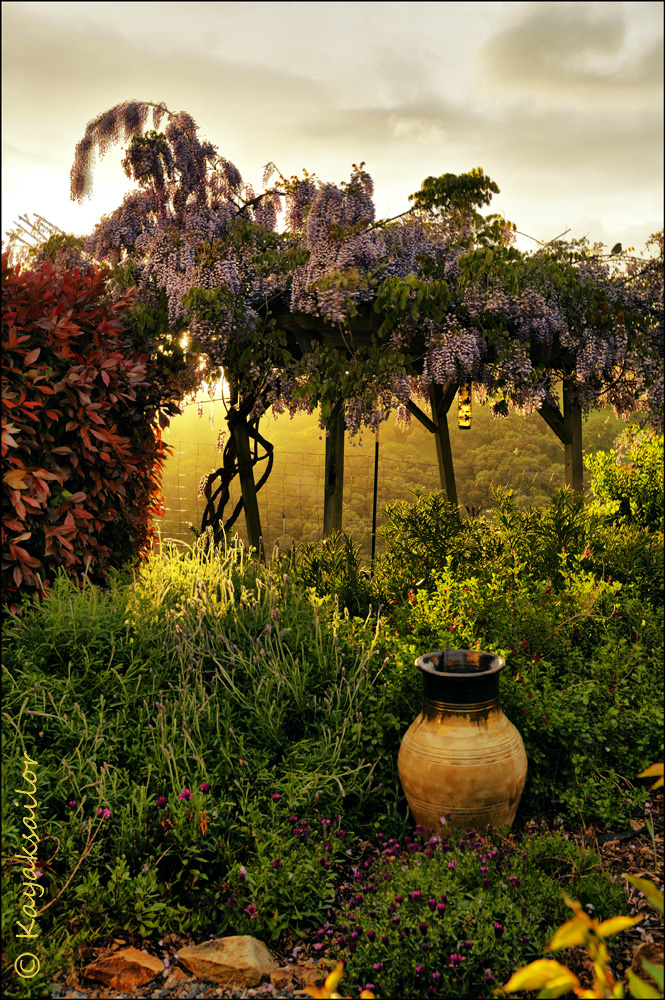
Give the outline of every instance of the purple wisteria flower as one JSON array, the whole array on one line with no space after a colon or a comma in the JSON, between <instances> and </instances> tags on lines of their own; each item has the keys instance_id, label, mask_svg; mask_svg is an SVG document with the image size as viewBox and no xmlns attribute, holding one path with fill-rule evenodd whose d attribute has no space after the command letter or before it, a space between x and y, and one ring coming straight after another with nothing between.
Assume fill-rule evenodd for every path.
<instances>
[{"instance_id":1,"label":"purple wisteria flower","mask_svg":"<svg viewBox=\"0 0 665 1000\"><path fill-rule=\"evenodd\" d=\"M188 801L192 798L192 794L190 789L186 788L178 794L178 799L182 801Z\"/></svg>"}]
</instances>

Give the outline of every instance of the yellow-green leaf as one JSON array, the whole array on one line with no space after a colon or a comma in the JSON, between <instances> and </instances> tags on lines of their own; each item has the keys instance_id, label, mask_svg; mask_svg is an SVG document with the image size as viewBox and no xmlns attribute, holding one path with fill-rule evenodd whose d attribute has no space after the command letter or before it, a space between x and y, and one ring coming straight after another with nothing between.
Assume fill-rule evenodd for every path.
<instances>
[{"instance_id":1,"label":"yellow-green leaf","mask_svg":"<svg viewBox=\"0 0 665 1000\"><path fill-rule=\"evenodd\" d=\"M664 985L664 970L662 965L660 966L654 964L645 959L642 959L642 966L644 970L656 983L662 993Z\"/></svg>"},{"instance_id":2,"label":"yellow-green leaf","mask_svg":"<svg viewBox=\"0 0 665 1000\"><path fill-rule=\"evenodd\" d=\"M595 932L603 938L619 933L624 930L639 923L643 919L642 915L634 918L619 916L611 918L600 923Z\"/></svg>"},{"instance_id":3,"label":"yellow-green leaf","mask_svg":"<svg viewBox=\"0 0 665 1000\"><path fill-rule=\"evenodd\" d=\"M663 994L636 976L632 970L628 970L628 977L630 988L631 996L637 1000L660 1000Z\"/></svg>"},{"instance_id":4,"label":"yellow-green leaf","mask_svg":"<svg viewBox=\"0 0 665 1000\"><path fill-rule=\"evenodd\" d=\"M546 950L557 950L570 947L585 945L591 924L590 917L580 909L573 918L565 923L555 932L554 936L549 943Z\"/></svg>"},{"instance_id":5,"label":"yellow-green leaf","mask_svg":"<svg viewBox=\"0 0 665 1000\"><path fill-rule=\"evenodd\" d=\"M625 876L638 890L642 892L650 904L662 915L664 912L664 902L663 893L659 891L655 885L649 880L633 876Z\"/></svg>"},{"instance_id":6,"label":"yellow-green leaf","mask_svg":"<svg viewBox=\"0 0 665 1000\"><path fill-rule=\"evenodd\" d=\"M664 774L664 764L661 762L653 764L643 771L636 775L636 777L650 777L655 776L659 779L651 786L651 790L653 790L663 786L664 782L663 778Z\"/></svg>"},{"instance_id":7,"label":"yellow-green leaf","mask_svg":"<svg viewBox=\"0 0 665 1000\"><path fill-rule=\"evenodd\" d=\"M325 981L325 989L331 993L336 991L336 989L344 974L344 966L342 962L338 962L336 967L328 976Z\"/></svg>"},{"instance_id":8,"label":"yellow-green leaf","mask_svg":"<svg viewBox=\"0 0 665 1000\"><path fill-rule=\"evenodd\" d=\"M561 996L580 986L579 980L570 970L556 961L545 959L539 959L514 973L503 989L507 992L515 992L519 990L539 989L546 987L552 997Z\"/></svg>"}]
</instances>

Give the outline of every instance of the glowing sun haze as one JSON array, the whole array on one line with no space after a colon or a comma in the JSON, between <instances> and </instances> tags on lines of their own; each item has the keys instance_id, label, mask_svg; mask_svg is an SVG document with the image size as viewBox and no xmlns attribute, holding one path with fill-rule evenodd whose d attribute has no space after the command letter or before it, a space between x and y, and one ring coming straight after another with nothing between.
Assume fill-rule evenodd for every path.
<instances>
[{"instance_id":1,"label":"glowing sun haze","mask_svg":"<svg viewBox=\"0 0 665 1000\"><path fill-rule=\"evenodd\" d=\"M171 111L188 110L204 135L260 191L263 165L272 159L286 176L306 168L324 181L347 180L353 163L364 161L375 182L378 216L400 213L426 176L482 167L502 189L491 205L531 236L548 241L570 226L571 235L639 248L663 223L662 2L363 3L130 3L8 2L2 4L3 234L22 213L39 213L67 232L88 233L102 214L113 211L131 185L120 166L121 146L112 147L95 169L93 197L80 206L69 200L69 175L75 147L90 119L125 99L164 101Z\"/></svg>"}]
</instances>

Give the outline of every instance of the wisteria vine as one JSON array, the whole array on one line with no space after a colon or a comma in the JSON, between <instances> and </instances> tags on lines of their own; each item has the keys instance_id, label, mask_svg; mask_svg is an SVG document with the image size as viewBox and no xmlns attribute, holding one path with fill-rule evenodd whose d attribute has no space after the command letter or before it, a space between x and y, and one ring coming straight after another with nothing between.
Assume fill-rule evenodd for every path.
<instances>
[{"instance_id":1,"label":"wisteria vine","mask_svg":"<svg viewBox=\"0 0 665 1000\"><path fill-rule=\"evenodd\" d=\"M173 113L163 104L127 100L92 120L77 147L71 174L72 198L80 200L91 190L93 157L124 137L123 168L139 187L85 239L79 262L94 260L114 268L117 296L135 284L144 330L151 329L156 350L178 358L172 379L182 398L196 385L223 372L252 404L251 420L272 404L276 412L321 409L322 423L343 405L349 433L380 424L395 407L407 420L406 401L426 397L430 385L472 382L477 401L490 403L495 414L506 414L511 406L526 414L556 403L556 384L564 379L584 411L611 404L621 418L640 410L646 421L658 426L663 419L662 232L651 237L642 257L607 252L604 245L558 239L527 254L514 247L514 227L499 216L479 213L499 188L480 170L426 179L407 213L391 220L376 220L372 180L362 164L354 165L348 183L332 184L305 172L302 177L285 178L273 163L267 163L263 181L277 180L258 195L244 182L239 170L210 143L199 139L197 125L187 112Z\"/></svg>"}]
</instances>

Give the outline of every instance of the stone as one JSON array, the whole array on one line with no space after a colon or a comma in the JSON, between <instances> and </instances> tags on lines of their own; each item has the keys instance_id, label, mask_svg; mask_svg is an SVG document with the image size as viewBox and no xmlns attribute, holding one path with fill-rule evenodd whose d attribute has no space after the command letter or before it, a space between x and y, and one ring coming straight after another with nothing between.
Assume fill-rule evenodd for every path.
<instances>
[{"instance_id":1,"label":"stone","mask_svg":"<svg viewBox=\"0 0 665 1000\"><path fill-rule=\"evenodd\" d=\"M193 977L188 975L185 971L177 967L172 969L166 970L167 976L164 983L164 988L167 989L181 983L189 983L193 981Z\"/></svg>"},{"instance_id":2,"label":"stone","mask_svg":"<svg viewBox=\"0 0 665 1000\"><path fill-rule=\"evenodd\" d=\"M311 987L323 984L328 974L328 972L325 967L318 967L309 962L294 969L296 976L302 983L306 987Z\"/></svg>"},{"instance_id":3,"label":"stone","mask_svg":"<svg viewBox=\"0 0 665 1000\"><path fill-rule=\"evenodd\" d=\"M289 966L274 969L270 974L270 981L275 988L289 992L293 991L293 969Z\"/></svg>"},{"instance_id":4,"label":"stone","mask_svg":"<svg viewBox=\"0 0 665 1000\"><path fill-rule=\"evenodd\" d=\"M199 979L247 988L256 986L267 979L277 967L265 944L252 936L242 935L216 939L197 945L180 949L178 956L180 962L185 968Z\"/></svg>"},{"instance_id":5,"label":"stone","mask_svg":"<svg viewBox=\"0 0 665 1000\"><path fill-rule=\"evenodd\" d=\"M133 947L129 947L97 960L84 968L82 974L85 978L102 983L119 992L132 992L156 978L164 970L164 962Z\"/></svg>"}]
</instances>

